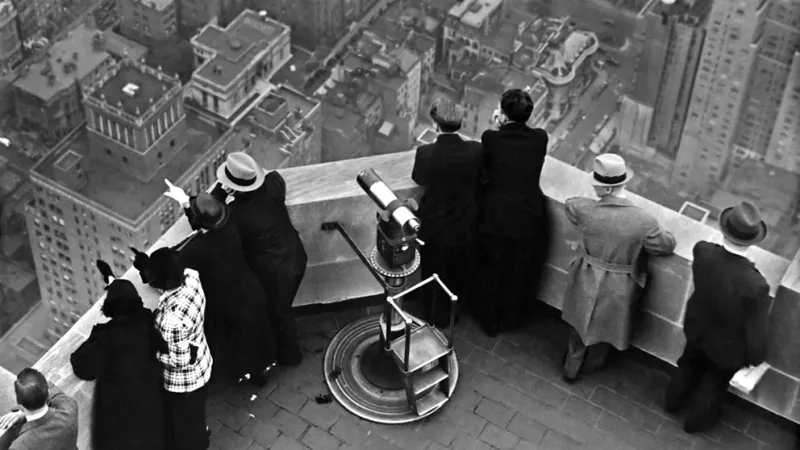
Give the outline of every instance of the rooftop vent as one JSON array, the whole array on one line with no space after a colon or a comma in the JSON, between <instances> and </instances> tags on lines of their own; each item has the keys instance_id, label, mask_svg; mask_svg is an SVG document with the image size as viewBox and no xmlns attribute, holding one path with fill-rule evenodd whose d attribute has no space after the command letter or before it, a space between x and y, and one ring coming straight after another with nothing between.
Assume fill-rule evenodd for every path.
<instances>
[{"instance_id":1,"label":"rooftop vent","mask_svg":"<svg viewBox=\"0 0 800 450\"><path fill-rule=\"evenodd\" d=\"M134 97L140 88L139 86L133 83L128 83L122 89L123 93L130 97Z\"/></svg>"},{"instance_id":2,"label":"rooftop vent","mask_svg":"<svg viewBox=\"0 0 800 450\"><path fill-rule=\"evenodd\" d=\"M242 48L242 43L240 40L236 39L231 39L229 43L230 48L233 50L237 50Z\"/></svg>"},{"instance_id":3,"label":"rooftop vent","mask_svg":"<svg viewBox=\"0 0 800 450\"><path fill-rule=\"evenodd\" d=\"M267 16L267 12L266 10L262 10L258 12L259 16L265 18Z\"/></svg>"}]
</instances>

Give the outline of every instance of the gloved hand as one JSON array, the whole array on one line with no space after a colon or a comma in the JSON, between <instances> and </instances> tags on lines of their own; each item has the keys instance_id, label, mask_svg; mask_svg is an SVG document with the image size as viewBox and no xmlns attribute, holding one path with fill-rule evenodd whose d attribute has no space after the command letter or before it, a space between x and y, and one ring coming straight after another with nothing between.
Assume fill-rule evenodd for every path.
<instances>
[{"instance_id":1,"label":"gloved hand","mask_svg":"<svg viewBox=\"0 0 800 450\"><path fill-rule=\"evenodd\" d=\"M137 248L130 247L135 256L134 260L133 265L140 273L141 278L143 283L148 284L149 258L147 254L136 249Z\"/></svg>"},{"instance_id":2,"label":"gloved hand","mask_svg":"<svg viewBox=\"0 0 800 450\"><path fill-rule=\"evenodd\" d=\"M168 187L168 191L163 194L164 195L175 200L180 204L182 208L187 208L189 205L190 198L183 189L172 184L169 180L165 179L165 183L166 183Z\"/></svg>"},{"instance_id":3,"label":"gloved hand","mask_svg":"<svg viewBox=\"0 0 800 450\"><path fill-rule=\"evenodd\" d=\"M105 284L109 284L115 277L110 266L106 262L99 259L96 261L96 265L100 273L103 277Z\"/></svg>"}]
</instances>

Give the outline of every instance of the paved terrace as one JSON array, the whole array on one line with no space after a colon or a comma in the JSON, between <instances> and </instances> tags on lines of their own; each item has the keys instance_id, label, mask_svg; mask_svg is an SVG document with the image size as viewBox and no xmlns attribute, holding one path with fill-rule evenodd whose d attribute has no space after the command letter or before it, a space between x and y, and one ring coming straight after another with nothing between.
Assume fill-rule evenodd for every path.
<instances>
[{"instance_id":1,"label":"paved terrace","mask_svg":"<svg viewBox=\"0 0 800 450\"><path fill-rule=\"evenodd\" d=\"M796 422L800 417L800 410L796 407L800 370L798 338L800 261L792 262L755 248L751 255L773 285L772 332L768 361L775 367L747 400L732 396L723 423L706 435L689 436L682 432L677 418L664 415L659 406L669 370L683 346L680 324L691 284L689 265L692 247L697 240L717 237L717 231L634 195L631 200L657 215L679 239L675 256L651 261L653 275L634 350L617 357L607 370L588 375L573 386L562 383L558 367L565 331L556 314L565 284L565 270L573 254L571 243L577 238L566 224L560 204L569 196L588 194L589 186L577 181L585 174L565 164L549 158L541 182L553 202L557 234L548 280L539 296L543 301L541 317L519 332L496 339L485 338L468 319L459 324L457 350L463 374L453 400L434 416L416 424L397 426L378 425L361 421L334 403L317 402L317 396L327 392L321 370L324 351L335 331L368 310L353 308L301 317L302 342L307 356L301 367L278 370L266 388L215 389L208 410L215 450L306 449L552 449L789 449L793 444L792 427L776 413ZM362 248L368 248L374 240L374 206L353 180L358 172L371 166L401 195L416 195L420 191L408 177L413 161L413 151L285 170L292 216L308 249L310 266L296 305L317 305L309 308L331 308L338 305L318 305L374 296L381 290L338 234L319 231L320 222L342 220ZM99 302L35 365L54 383L77 399L81 406L80 450L89 450L88 435L93 384L75 379L68 360L70 354L88 335L93 325L100 320ZM186 235L189 227L182 219L154 247L172 245ZM124 276L136 284L149 308L158 301L154 291L142 285L133 269ZM10 388L9 380L0 380L5 391Z\"/></svg>"}]
</instances>

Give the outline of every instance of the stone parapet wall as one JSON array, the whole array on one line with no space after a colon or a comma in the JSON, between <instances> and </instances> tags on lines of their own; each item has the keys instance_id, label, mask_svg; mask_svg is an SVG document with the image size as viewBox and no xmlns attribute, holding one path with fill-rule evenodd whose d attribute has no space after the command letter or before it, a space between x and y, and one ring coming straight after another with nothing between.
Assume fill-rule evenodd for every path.
<instances>
[{"instance_id":1,"label":"stone parapet wall","mask_svg":"<svg viewBox=\"0 0 800 450\"><path fill-rule=\"evenodd\" d=\"M381 293L381 288L338 233L321 231L320 223L337 220L342 223L365 253L374 245L376 207L354 180L361 170L373 168L399 196L419 196L420 190L410 178L415 153L407 152L280 170L287 183L287 199L293 219L309 253L309 267L294 306L337 302ZM650 259L651 278L634 344L646 352L674 365L684 343L681 326L687 297L691 291L691 272L692 248L698 240L719 239L719 233L711 228L631 193L630 200L653 214L676 236L678 243L675 256ZM775 366L747 400L795 422L800 422L800 409L796 408L800 382L800 331L794 324L800 323L800 260L791 261L754 247L750 255L773 287L770 318L772 324L768 362ZM558 308L565 288L566 274L578 237L566 220L562 205L566 198L593 193L584 172L549 157L542 178L542 187L552 200L556 237L545 284L538 298ZM36 367L44 372L50 381L78 400L81 410L80 449L89 450L88 435L93 384L78 380L72 373L69 356L88 336L93 325L104 320L100 313L101 302L97 302L56 345L37 362ZM176 244L191 231L185 219L181 219L151 249ZM141 284L137 271L131 269L124 276L137 286L147 307L154 308L158 299L157 292ZM11 388L0 371L0 392Z\"/></svg>"}]
</instances>

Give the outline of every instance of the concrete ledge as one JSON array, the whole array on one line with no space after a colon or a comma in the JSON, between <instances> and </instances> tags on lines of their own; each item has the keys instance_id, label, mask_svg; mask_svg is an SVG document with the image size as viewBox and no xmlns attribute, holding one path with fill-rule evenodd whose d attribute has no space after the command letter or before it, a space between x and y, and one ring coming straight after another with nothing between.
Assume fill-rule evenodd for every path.
<instances>
[{"instance_id":1,"label":"concrete ledge","mask_svg":"<svg viewBox=\"0 0 800 450\"><path fill-rule=\"evenodd\" d=\"M309 268L296 300L296 306L337 302L381 293L381 289L338 233L321 231L320 224L326 221L340 220L364 251L369 251L374 244L376 207L355 182L356 175L362 170L372 167L400 196L419 196L420 190L410 178L414 152L407 152L280 170L287 182L289 211L309 253ZM675 234L678 244L675 256L651 259L651 284L643 301L642 320L633 343L646 352L674 364L684 344L682 326L685 304L692 285L690 266L693 246L697 241L719 239L719 233L711 228L635 195L630 195L632 201L655 215ZM795 422L800 422L800 408L796 399L800 390L800 333L794 326L800 319L800 260L792 262L754 247L750 255L772 286L771 322L773 326L768 361L775 367L747 400ZM544 302L559 308L566 283L566 270L574 253L573 244L578 237L565 220L562 203L566 198L593 193L584 173L577 169L548 157L541 184L552 200L556 235L546 283L538 295ZM80 449L88 450L89 415L93 384L78 380L72 373L69 356L88 336L94 324L103 322L98 301L36 365L54 383L78 401L81 409ZM176 244L189 233L188 223L182 218L151 249ZM141 284L137 271L131 269L124 276L136 285L147 307L154 308L158 299L157 292Z\"/></svg>"}]
</instances>

